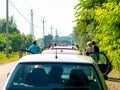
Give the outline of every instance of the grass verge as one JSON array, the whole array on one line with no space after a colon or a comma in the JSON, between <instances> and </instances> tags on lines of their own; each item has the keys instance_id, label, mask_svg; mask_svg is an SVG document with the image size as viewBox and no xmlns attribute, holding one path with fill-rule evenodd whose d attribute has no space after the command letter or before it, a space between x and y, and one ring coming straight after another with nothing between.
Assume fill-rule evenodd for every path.
<instances>
[{"instance_id":1,"label":"grass verge","mask_svg":"<svg viewBox=\"0 0 120 90\"><path fill-rule=\"evenodd\" d=\"M19 53L18 52L9 54L9 57L7 58L4 52L0 52L0 64L6 63L18 60L19 58Z\"/></svg>"}]
</instances>

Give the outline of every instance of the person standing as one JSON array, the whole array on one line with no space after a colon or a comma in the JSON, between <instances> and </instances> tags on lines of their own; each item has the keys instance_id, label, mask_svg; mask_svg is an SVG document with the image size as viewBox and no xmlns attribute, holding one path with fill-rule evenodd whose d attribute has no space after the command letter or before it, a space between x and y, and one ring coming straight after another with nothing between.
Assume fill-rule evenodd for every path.
<instances>
[{"instance_id":1,"label":"person standing","mask_svg":"<svg viewBox=\"0 0 120 90\"><path fill-rule=\"evenodd\" d=\"M93 49L92 44L89 40L89 42L87 42L87 46L89 47L85 48L84 53L84 55L88 55L89 52L94 52L94 47Z\"/></svg>"},{"instance_id":2,"label":"person standing","mask_svg":"<svg viewBox=\"0 0 120 90\"><path fill-rule=\"evenodd\" d=\"M97 52L95 55L94 60L95 58L96 62L98 62L100 58L100 56L98 52L99 52L100 51L98 46L97 46L95 41L93 41L91 42L94 49L94 52Z\"/></svg>"},{"instance_id":3,"label":"person standing","mask_svg":"<svg viewBox=\"0 0 120 90\"><path fill-rule=\"evenodd\" d=\"M32 43L32 44L28 49L28 51L32 52L34 54L39 54L41 51L40 47L38 46L36 41L35 39Z\"/></svg>"},{"instance_id":4,"label":"person standing","mask_svg":"<svg viewBox=\"0 0 120 90\"><path fill-rule=\"evenodd\" d=\"M95 41L90 42L92 43L94 50L94 52L99 52L99 48L96 44Z\"/></svg>"}]
</instances>

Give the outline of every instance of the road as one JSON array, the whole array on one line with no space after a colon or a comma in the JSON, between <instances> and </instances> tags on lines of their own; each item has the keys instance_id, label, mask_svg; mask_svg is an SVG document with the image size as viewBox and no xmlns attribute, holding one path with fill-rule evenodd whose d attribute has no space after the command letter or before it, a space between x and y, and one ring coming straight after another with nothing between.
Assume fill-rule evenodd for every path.
<instances>
[{"instance_id":1,"label":"road","mask_svg":"<svg viewBox=\"0 0 120 90\"><path fill-rule=\"evenodd\" d=\"M7 75L12 69L16 63L16 60L15 62L11 62L6 64L0 64L0 90L2 90L4 84L7 78Z\"/></svg>"}]
</instances>

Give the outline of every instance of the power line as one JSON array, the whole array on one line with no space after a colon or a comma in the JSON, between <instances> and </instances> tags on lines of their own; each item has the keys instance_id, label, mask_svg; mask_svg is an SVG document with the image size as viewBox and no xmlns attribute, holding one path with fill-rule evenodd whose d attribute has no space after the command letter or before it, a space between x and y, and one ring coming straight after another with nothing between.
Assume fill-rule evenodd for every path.
<instances>
[{"instance_id":1,"label":"power line","mask_svg":"<svg viewBox=\"0 0 120 90\"><path fill-rule=\"evenodd\" d=\"M23 15L13 3L12 0L9 0L11 4L16 10L23 18L24 19L29 23L31 24L31 22ZM29 0L25 0L30 8L32 8L31 4L27 1ZM37 25L33 25L35 29L36 28L42 28L42 25L41 27ZM44 29L45 31L45 32L49 33L49 31ZM39 15L36 11L35 14L36 12L39 17L40 15L40 13ZM21 6L23 6L22 4ZM25 7L24 9L26 9Z\"/></svg>"},{"instance_id":2,"label":"power line","mask_svg":"<svg viewBox=\"0 0 120 90\"><path fill-rule=\"evenodd\" d=\"M19 4L24 10L28 11L31 10L23 6L24 5L19 2L18 1L20 0L16 0L16 2L20 3Z\"/></svg>"},{"instance_id":3,"label":"power line","mask_svg":"<svg viewBox=\"0 0 120 90\"><path fill-rule=\"evenodd\" d=\"M11 0L9 0L11 4L17 11L28 23L32 23L27 19L26 20L26 16L25 18L24 16L16 7Z\"/></svg>"},{"instance_id":4,"label":"power line","mask_svg":"<svg viewBox=\"0 0 120 90\"><path fill-rule=\"evenodd\" d=\"M25 0L29 6L29 7L33 8L29 2L28 0ZM39 16L41 15L34 9L35 13Z\"/></svg>"},{"instance_id":5,"label":"power line","mask_svg":"<svg viewBox=\"0 0 120 90\"><path fill-rule=\"evenodd\" d=\"M24 16L17 8L13 3L11 0L9 0L11 4L16 10L27 22L31 24L31 22L25 17ZM34 27L38 28L42 28L40 26L34 25Z\"/></svg>"},{"instance_id":6,"label":"power line","mask_svg":"<svg viewBox=\"0 0 120 90\"><path fill-rule=\"evenodd\" d=\"M26 0L25 0L29 7L32 8L31 4Z\"/></svg>"}]
</instances>

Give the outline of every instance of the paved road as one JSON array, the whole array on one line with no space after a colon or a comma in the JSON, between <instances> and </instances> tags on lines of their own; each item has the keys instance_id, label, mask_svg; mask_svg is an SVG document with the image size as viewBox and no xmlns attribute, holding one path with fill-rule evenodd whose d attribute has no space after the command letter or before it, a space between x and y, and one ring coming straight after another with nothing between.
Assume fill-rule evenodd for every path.
<instances>
[{"instance_id":1,"label":"paved road","mask_svg":"<svg viewBox=\"0 0 120 90\"><path fill-rule=\"evenodd\" d=\"M0 90L2 90L4 84L7 78L7 74L11 71L13 67L16 63L17 62L9 62L11 63L4 64L0 64Z\"/></svg>"}]
</instances>

